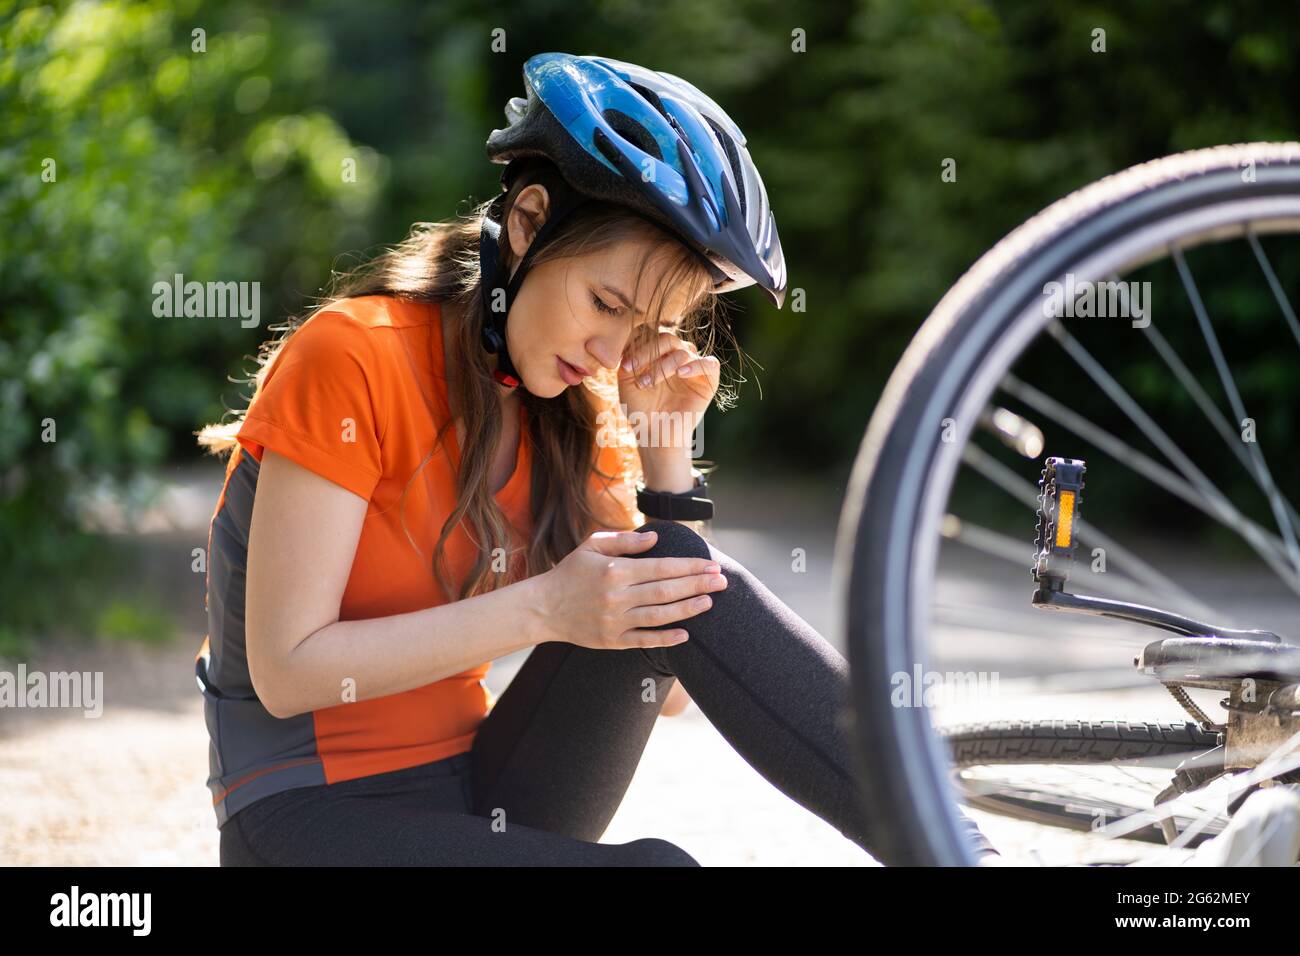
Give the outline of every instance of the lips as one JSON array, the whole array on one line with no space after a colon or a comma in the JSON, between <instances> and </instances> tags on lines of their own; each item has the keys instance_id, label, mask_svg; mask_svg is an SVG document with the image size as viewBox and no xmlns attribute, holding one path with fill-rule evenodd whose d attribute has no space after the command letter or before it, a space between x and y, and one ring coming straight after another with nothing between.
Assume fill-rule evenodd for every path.
<instances>
[{"instance_id":1,"label":"lips","mask_svg":"<svg viewBox=\"0 0 1300 956\"><path fill-rule=\"evenodd\" d=\"M573 386L580 384L585 377L589 374L584 368L572 365L561 358L557 355L557 367L561 377L568 385Z\"/></svg>"}]
</instances>

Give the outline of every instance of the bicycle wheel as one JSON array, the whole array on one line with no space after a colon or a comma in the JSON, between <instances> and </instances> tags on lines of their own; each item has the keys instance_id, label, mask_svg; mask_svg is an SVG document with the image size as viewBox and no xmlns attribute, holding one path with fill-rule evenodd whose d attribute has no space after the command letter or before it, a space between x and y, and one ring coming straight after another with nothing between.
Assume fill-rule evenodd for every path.
<instances>
[{"instance_id":1,"label":"bicycle wheel","mask_svg":"<svg viewBox=\"0 0 1300 956\"><path fill-rule=\"evenodd\" d=\"M970 865L975 861L958 825L951 764L928 706L899 706L898 676L931 672L937 632L935 594L940 551L955 542L1029 566L1033 551L1018 532L998 533L956 517L949 506L959 468L1022 499L1029 469L1008 467L974 441L977 426L997 433L999 415L1062 422L1051 438L1079 440L1110 455L1117 468L1138 466L1152 493L1231 528L1283 583L1289 598L1300 594L1300 563L1294 539L1294 510L1278 491L1256 447L1239 456L1268 499L1264 513L1278 516L1280 534L1263 532L1259 522L1224 500L1208 477L1184 456L1141 408L1125 402L1125 392L1042 300L1051 283L1102 283L1149 269L1175 267L1208 344L1202 304L1186 272L1186 251L1240 240L1257 256L1265 276L1257 285L1272 293L1300 342L1300 325L1257 237L1300 233L1300 144L1260 143L1193 151L1136 166L1071 194L1022 225L981 258L940 301L899 362L868 425L851 476L836 540L836 593L844 609L854 702L855 733L866 811L890 820L881 853L885 864ZM1050 382L1036 386L1010 371L1028 354L1058 345L1098 392L1115 402L1174 466L1162 466L1077 412L1078 391L1054 399ZM1161 567L1090 524L1088 528L1129 571L1113 584L1167 594L1202 609L1197 587L1177 584ZM1215 404L1155 326L1144 336L1195 400L1186 406L1204 413L1216 428L1227 420ZM1033 428L1006 427L997 437L1024 458L1038 459ZM1006 604L985 620L984 631L995 634L1014 613ZM1062 623L1042 613L1026 630L1054 636ZM991 401L997 388L1026 410L1022 417ZM1230 378L1222 386L1234 411L1241 405ZM948 616L974 616L957 601L947 607Z\"/></svg>"},{"instance_id":2,"label":"bicycle wheel","mask_svg":"<svg viewBox=\"0 0 1300 956\"><path fill-rule=\"evenodd\" d=\"M966 804L1000 815L1066 829L1090 831L1109 821L1138 815L1148 808L1133 793L1142 793L1141 785L1126 792L1112 786L1110 796L1081 800L1076 780L1068 776L1053 782L1038 774L1031 782L1009 771L1020 767L1101 766L1112 768L1135 766L1141 771L1175 767L1186 758L1213 750L1222 742L1219 734L1205 731L1195 723L1145 723L1118 721L1046 720L1038 721L998 721L944 728L943 735L952 756L954 783ZM1127 838L1162 844L1168 839L1160 825L1153 822L1126 834ZM1191 848L1221 832L1225 823L1218 819L1189 837L1187 844ZM1174 816L1175 831L1186 832L1195 822L1191 815Z\"/></svg>"}]
</instances>

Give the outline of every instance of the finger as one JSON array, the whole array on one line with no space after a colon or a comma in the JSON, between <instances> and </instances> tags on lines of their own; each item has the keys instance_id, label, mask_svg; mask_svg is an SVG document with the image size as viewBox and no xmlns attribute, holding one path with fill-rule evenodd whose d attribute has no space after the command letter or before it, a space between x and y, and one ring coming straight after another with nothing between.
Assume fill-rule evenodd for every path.
<instances>
[{"instance_id":1,"label":"finger","mask_svg":"<svg viewBox=\"0 0 1300 956\"><path fill-rule=\"evenodd\" d=\"M663 331L656 334L649 334L645 339L630 346L622 364L622 370L642 388L649 384L641 382L648 374L653 382L656 364L671 352L686 350L684 361L696 356L698 352L693 343L680 337L676 332ZM663 369L665 378L673 373L672 366Z\"/></svg>"},{"instance_id":2,"label":"finger","mask_svg":"<svg viewBox=\"0 0 1300 956\"><path fill-rule=\"evenodd\" d=\"M630 561L629 578L629 586L650 581L677 578L709 573L720 573L721 567L717 561L710 558L688 558L667 557L663 558L640 558Z\"/></svg>"},{"instance_id":3,"label":"finger","mask_svg":"<svg viewBox=\"0 0 1300 956\"><path fill-rule=\"evenodd\" d=\"M659 333L658 339L661 349L684 348L690 351L694 352L696 347L690 340L682 337L679 333L672 331L664 331Z\"/></svg>"},{"instance_id":4,"label":"finger","mask_svg":"<svg viewBox=\"0 0 1300 956\"><path fill-rule=\"evenodd\" d=\"M663 336L644 329L633 336L626 347L621 369L630 377L637 378L658 358L663 347Z\"/></svg>"},{"instance_id":5,"label":"finger","mask_svg":"<svg viewBox=\"0 0 1300 956\"><path fill-rule=\"evenodd\" d=\"M713 356L705 356L692 361L685 362L676 368L676 374L680 377L686 377L704 375L710 382L716 382L720 377L720 360Z\"/></svg>"},{"instance_id":6,"label":"finger","mask_svg":"<svg viewBox=\"0 0 1300 956\"><path fill-rule=\"evenodd\" d=\"M683 348L675 348L660 356L653 365L637 376L636 381L637 386L641 388L647 388L661 381L665 381L675 376L677 367L690 361L694 358L693 354Z\"/></svg>"},{"instance_id":7,"label":"finger","mask_svg":"<svg viewBox=\"0 0 1300 956\"><path fill-rule=\"evenodd\" d=\"M689 638L688 632L683 629L634 629L624 632L618 639L619 648L627 648L673 646L686 642Z\"/></svg>"},{"instance_id":8,"label":"finger","mask_svg":"<svg viewBox=\"0 0 1300 956\"><path fill-rule=\"evenodd\" d=\"M685 348L677 348L660 358L658 368L665 380L678 376L680 367L691 363L698 356Z\"/></svg>"},{"instance_id":9,"label":"finger","mask_svg":"<svg viewBox=\"0 0 1300 956\"><path fill-rule=\"evenodd\" d=\"M710 595L698 595L678 602L632 608L624 613L623 619L637 628L652 627L677 622L700 614L710 609L714 603Z\"/></svg>"},{"instance_id":10,"label":"finger","mask_svg":"<svg viewBox=\"0 0 1300 956\"><path fill-rule=\"evenodd\" d=\"M604 531L592 533L583 543L582 547L607 556L617 556L638 553L652 547L658 538L654 530L643 533L628 531Z\"/></svg>"},{"instance_id":11,"label":"finger","mask_svg":"<svg viewBox=\"0 0 1300 956\"><path fill-rule=\"evenodd\" d=\"M726 576L720 573L706 573L671 579L632 585L625 588L626 603L629 608L645 606L661 605L703 594L725 589L727 585Z\"/></svg>"}]
</instances>

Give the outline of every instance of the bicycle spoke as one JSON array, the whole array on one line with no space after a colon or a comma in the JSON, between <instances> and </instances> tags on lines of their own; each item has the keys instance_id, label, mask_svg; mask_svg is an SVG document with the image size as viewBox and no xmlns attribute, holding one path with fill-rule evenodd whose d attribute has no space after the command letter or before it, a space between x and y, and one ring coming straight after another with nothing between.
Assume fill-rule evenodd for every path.
<instances>
[{"instance_id":1,"label":"bicycle spoke","mask_svg":"<svg viewBox=\"0 0 1300 956\"><path fill-rule=\"evenodd\" d=\"M1203 302L1180 249L1172 247L1171 252L1185 290L1203 335L1210 350L1222 384L1237 419L1243 425L1248 417L1238 389L1211 323ZM1300 551L1291 521L1257 441L1248 442L1250 456L1255 465L1255 477L1266 495L1287 548L1293 569L1300 570Z\"/></svg>"},{"instance_id":2,"label":"bicycle spoke","mask_svg":"<svg viewBox=\"0 0 1300 956\"><path fill-rule=\"evenodd\" d=\"M1300 753L1293 753L1300 744L1300 732L1280 746L1267 760L1224 786L1226 793L1220 796L1235 795L1258 783L1300 768ZM1100 833L1110 829L1109 836L1121 836L1163 819L1173 816L1176 811L1186 807L1196 794L1208 795L1205 789L1182 794L1158 806L1107 826ZM1178 847L1184 838L1191 840L1186 831L1171 846ZM1202 822L1197 832L1206 825Z\"/></svg>"},{"instance_id":3,"label":"bicycle spoke","mask_svg":"<svg viewBox=\"0 0 1300 956\"><path fill-rule=\"evenodd\" d=\"M1027 566L1026 547L1023 539L980 526L952 514L947 514L941 527L941 533L944 538L1020 566ZM1093 587L1111 592L1118 596L1125 596L1134 601L1145 601L1150 599L1150 591L1138 583L1114 572L1109 572L1103 575L1095 575L1091 580Z\"/></svg>"},{"instance_id":4,"label":"bicycle spoke","mask_svg":"<svg viewBox=\"0 0 1300 956\"><path fill-rule=\"evenodd\" d=\"M1028 566L1029 559L1025 556L1029 550L1021 538L1017 538L977 525L950 513L945 516L941 529L941 534L945 539L958 542L973 549L1018 565Z\"/></svg>"},{"instance_id":5,"label":"bicycle spoke","mask_svg":"<svg viewBox=\"0 0 1300 956\"><path fill-rule=\"evenodd\" d=\"M1187 391L1228 447L1252 476L1259 482L1253 463L1238 432L1233 429L1217 405L1192 374L1177 353L1154 324L1149 323L1141 328L1159 356ZM1300 514L1279 489L1278 493L1293 523L1300 523ZM1121 297L1127 298L1127 289L1117 275L1112 275L1111 280L1120 291ZM1261 489L1267 496L1268 490L1261 485Z\"/></svg>"},{"instance_id":6,"label":"bicycle spoke","mask_svg":"<svg viewBox=\"0 0 1300 956\"><path fill-rule=\"evenodd\" d=\"M1246 232L1248 242L1254 252L1274 296L1299 346L1300 344L1300 324L1293 309L1252 228Z\"/></svg>"},{"instance_id":7,"label":"bicycle spoke","mask_svg":"<svg viewBox=\"0 0 1300 956\"><path fill-rule=\"evenodd\" d=\"M1071 357L1143 433L1178 469L1187 481L1197 487L1206 500L1225 510L1242 517L1218 489L1182 451L1177 445L1140 407L1117 382L1059 322L1053 322L1049 327L1049 331Z\"/></svg>"},{"instance_id":8,"label":"bicycle spoke","mask_svg":"<svg viewBox=\"0 0 1300 956\"><path fill-rule=\"evenodd\" d=\"M1104 450L1116 460L1141 474L1157 486L1176 495L1240 535L1291 589L1300 595L1300 577L1281 560L1285 554L1281 540L1242 514L1211 485L1212 497L1198 491L1176 474L1110 433L1008 373L1003 379L1001 387L1017 398Z\"/></svg>"},{"instance_id":9,"label":"bicycle spoke","mask_svg":"<svg viewBox=\"0 0 1300 956\"><path fill-rule=\"evenodd\" d=\"M1223 618L1223 614L1192 595L1121 544L1099 530L1085 519L1079 519L1077 526L1078 539L1090 546L1096 544L1124 565L1132 576L1196 609L1202 617ZM987 479L1036 512L1038 506L1038 495L1033 483L1023 478L971 442L963 450L963 461ZM1006 387L1004 378L1003 387L1016 397L1022 397Z\"/></svg>"},{"instance_id":10,"label":"bicycle spoke","mask_svg":"<svg viewBox=\"0 0 1300 956\"><path fill-rule=\"evenodd\" d=\"M978 420L979 427L992 434L1004 445L1023 457L1036 461L1042 454L1044 446L1044 438L1042 432L1031 422L1004 408L986 405Z\"/></svg>"},{"instance_id":11,"label":"bicycle spoke","mask_svg":"<svg viewBox=\"0 0 1300 956\"><path fill-rule=\"evenodd\" d=\"M1260 856L1262 851L1272 840L1280 827L1284 824L1285 820L1281 816L1276 816L1271 819L1269 827L1258 835L1248 849L1238 857L1234 857L1233 864L1240 866L1252 862Z\"/></svg>"},{"instance_id":12,"label":"bicycle spoke","mask_svg":"<svg viewBox=\"0 0 1300 956\"><path fill-rule=\"evenodd\" d=\"M1136 787L1144 789L1148 786L1148 782L1143 780L1132 771L1131 767L1125 765L1117 764L1112 768L1120 774L1133 782Z\"/></svg>"}]
</instances>

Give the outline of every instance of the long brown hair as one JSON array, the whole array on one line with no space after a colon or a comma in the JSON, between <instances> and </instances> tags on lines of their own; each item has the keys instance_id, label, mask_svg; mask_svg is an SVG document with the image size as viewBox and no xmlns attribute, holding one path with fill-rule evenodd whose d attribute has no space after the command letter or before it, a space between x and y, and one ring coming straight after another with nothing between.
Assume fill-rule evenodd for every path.
<instances>
[{"instance_id":1,"label":"long brown hair","mask_svg":"<svg viewBox=\"0 0 1300 956\"><path fill-rule=\"evenodd\" d=\"M457 600L488 591L553 567L599 525L589 498L590 480L597 463L597 427L600 407L618 409L617 373L605 369L549 400L520 389L533 450L530 505L535 527L526 549L512 546L510 524L489 489L489 472L503 429L499 387L480 337L486 314L480 293L479 239L482 219L491 203L483 202L467 216L436 223L416 222L407 238L353 269L332 273L330 287L315 307L271 328L285 330L282 337L262 344L257 357L254 398L262 386L268 367L293 332L327 304L344 298L378 295L453 305L442 314L455 322L445 363L453 417L443 424L421 468L430 460L457 415L465 420L465 434L475 437L462 452L455 507L444 523L433 556L433 574L449 600L454 588L446 568L445 543L461 522L476 543L477 559L458 589ZM596 252L620 242L642 238L653 244L636 282L639 290L646 263L661 254L665 269L647 310L651 329L660 327L670 290L686 288L686 305L677 331L703 354L716 354L718 342L733 342L719 298L709 293L710 281L700 256L665 231L616 203L589 202L566 218L532 264ZM233 449L243 414L237 421L208 425L196 433L199 444L214 455ZM503 223L507 221L519 193L537 177L526 172L514 181L505 199ZM634 452L623 456L625 474L605 477L632 483L639 474L639 458ZM734 387L725 381L714 401L725 410L734 400ZM511 560L503 572L491 558L498 547L523 561ZM515 265L513 250L504 242L507 271ZM627 422L618 415L621 442L627 444ZM406 490L400 510L404 529ZM529 217L535 231L542 223Z\"/></svg>"}]
</instances>

